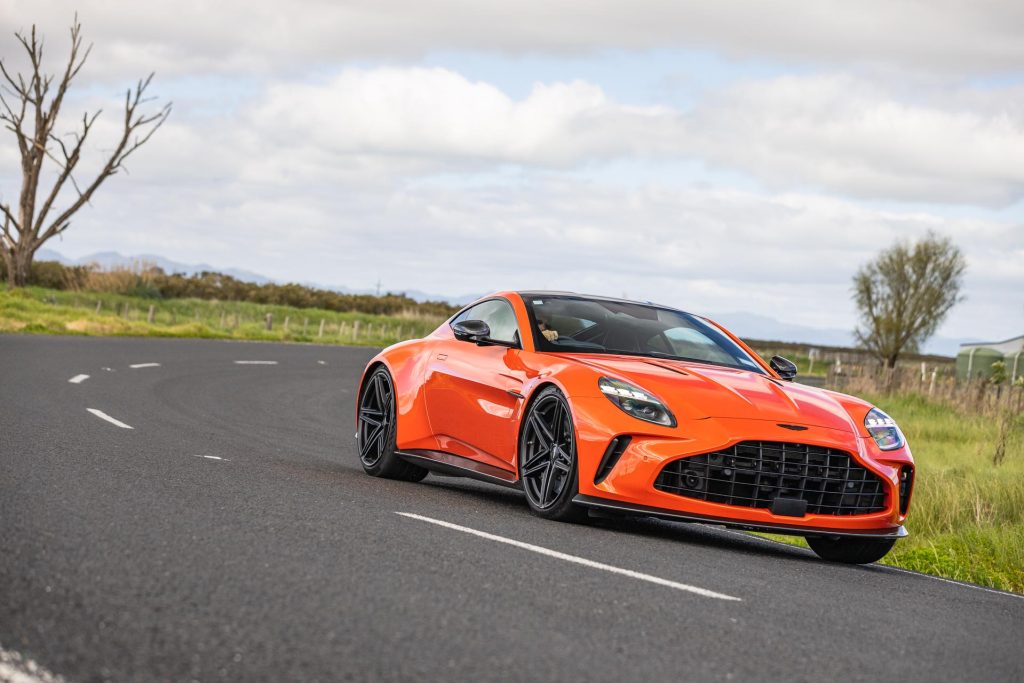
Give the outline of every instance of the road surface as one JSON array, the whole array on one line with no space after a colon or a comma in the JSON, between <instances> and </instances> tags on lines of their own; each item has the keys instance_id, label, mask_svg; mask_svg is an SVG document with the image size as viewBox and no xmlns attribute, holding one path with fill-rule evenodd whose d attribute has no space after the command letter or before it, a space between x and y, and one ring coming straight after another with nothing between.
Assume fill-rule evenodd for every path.
<instances>
[{"instance_id":1,"label":"road surface","mask_svg":"<svg viewBox=\"0 0 1024 683\"><path fill-rule=\"evenodd\" d=\"M212 341L0 336L0 678L30 660L69 681L492 680L678 681L683 680L1024 680L1024 598L879 566L851 567L820 562L809 552L712 527L643 520L566 525L533 518L519 492L462 479L431 476L418 485L373 479L361 472L353 442L356 381L371 349Z\"/></svg>"}]
</instances>

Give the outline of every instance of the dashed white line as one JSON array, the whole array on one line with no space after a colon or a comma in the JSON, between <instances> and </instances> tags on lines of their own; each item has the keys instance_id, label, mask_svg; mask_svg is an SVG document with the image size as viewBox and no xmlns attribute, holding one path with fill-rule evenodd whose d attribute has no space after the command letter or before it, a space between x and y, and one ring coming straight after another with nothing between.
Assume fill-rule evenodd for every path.
<instances>
[{"instance_id":1,"label":"dashed white line","mask_svg":"<svg viewBox=\"0 0 1024 683\"><path fill-rule=\"evenodd\" d=\"M88 374L78 374L68 380L69 383L75 384L79 384L90 377Z\"/></svg>"},{"instance_id":2,"label":"dashed white line","mask_svg":"<svg viewBox=\"0 0 1024 683\"><path fill-rule=\"evenodd\" d=\"M146 368L153 367L160 367L160 363L149 362L151 363L143 363L133 364L129 365L129 368L134 369Z\"/></svg>"},{"instance_id":3,"label":"dashed white line","mask_svg":"<svg viewBox=\"0 0 1024 683\"><path fill-rule=\"evenodd\" d=\"M512 546L572 563L592 568L699 595L704 597L730 601L741 601L740 598L638 572L613 566L512 539L412 513L395 512L404 517L418 520Z\"/></svg>"},{"instance_id":4,"label":"dashed white line","mask_svg":"<svg viewBox=\"0 0 1024 683\"><path fill-rule=\"evenodd\" d=\"M87 408L87 411L95 416L123 429L134 429L131 426L112 417L97 409L91 408Z\"/></svg>"},{"instance_id":5,"label":"dashed white line","mask_svg":"<svg viewBox=\"0 0 1024 683\"><path fill-rule=\"evenodd\" d=\"M205 458L206 459L221 461L228 461L228 459L219 456L198 454L193 457Z\"/></svg>"},{"instance_id":6,"label":"dashed white line","mask_svg":"<svg viewBox=\"0 0 1024 683\"><path fill-rule=\"evenodd\" d=\"M255 360L237 360L233 363L243 365L277 365L279 361Z\"/></svg>"}]
</instances>

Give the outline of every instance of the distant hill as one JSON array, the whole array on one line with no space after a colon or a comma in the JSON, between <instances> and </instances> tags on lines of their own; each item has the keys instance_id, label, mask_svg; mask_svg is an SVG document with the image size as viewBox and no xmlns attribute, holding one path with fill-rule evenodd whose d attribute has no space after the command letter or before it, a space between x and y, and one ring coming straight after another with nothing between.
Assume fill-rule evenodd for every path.
<instances>
[{"instance_id":1,"label":"distant hill","mask_svg":"<svg viewBox=\"0 0 1024 683\"><path fill-rule=\"evenodd\" d=\"M130 266L134 263L141 261L151 263L169 274L176 273L191 275L203 272L218 272L235 278L242 281L263 284L271 283L271 279L257 273L240 269L220 268L205 264L187 264L174 261L152 254L143 254L132 256L125 256L117 252L99 252L76 259L66 258L57 252L46 249L40 249L36 255L36 259L43 260L57 261L66 265L85 265L91 263L96 263L105 268Z\"/></svg>"},{"instance_id":2,"label":"distant hill","mask_svg":"<svg viewBox=\"0 0 1024 683\"><path fill-rule=\"evenodd\" d=\"M708 316L727 327L741 337L745 338L837 347L855 347L852 330L813 327L780 321L765 315L743 311L710 314ZM126 256L116 252L101 252L76 259L69 259L52 250L40 249L35 258L41 260L53 260L69 265L97 263L104 267L129 266L140 260L152 263L166 272L190 275L206 271L223 273L242 281L263 284L274 282L271 278L246 270L216 267L206 264L186 264L149 254ZM950 338L937 336L930 339L922 351L928 354L955 356L961 344L981 341L975 338ZM454 305L463 305L480 297L484 293L455 296L429 293L418 290L398 290L418 302L441 301ZM314 283L299 283L309 286L347 294L375 294L374 289L358 289Z\"/></svg>"}]
</instances>

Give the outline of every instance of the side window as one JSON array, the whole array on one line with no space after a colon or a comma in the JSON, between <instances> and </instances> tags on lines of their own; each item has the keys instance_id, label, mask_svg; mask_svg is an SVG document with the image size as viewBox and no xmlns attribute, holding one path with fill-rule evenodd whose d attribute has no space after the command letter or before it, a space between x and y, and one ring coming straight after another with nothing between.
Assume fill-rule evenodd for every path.
<instances>
[{"instance_id":1,"label":"side window","mask_svg":"<svg viewBox=\"0 0 1024 683\"><path fill-rule=\"evenodd\" d=\"M480 320L488 324L490 331L490 338L496 341L512 344L519 343L518 329L514 311L510 303L503 299L495 299L480 303L466 310L456 318L455 322L466 320Z\"/></svg>"}]
</instances>

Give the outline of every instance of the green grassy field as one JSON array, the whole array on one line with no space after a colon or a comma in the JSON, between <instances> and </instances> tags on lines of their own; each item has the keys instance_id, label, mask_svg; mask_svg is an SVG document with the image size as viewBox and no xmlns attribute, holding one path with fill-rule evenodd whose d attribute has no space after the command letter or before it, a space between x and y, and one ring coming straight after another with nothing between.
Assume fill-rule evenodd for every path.
<instances>
[{"instance_id":1,"label":"green grassy field","mask_svg":"<svg viewBox=\"0 0 1024 683\"><path fill-rule=\"evenodd\" d=\"M0 285L0 332L120 336L191 337L384 346L405 339L422 337L434 330L443 320L414 313L396 316L382 316L359 313L348 313L241 302L224 302L193 299L159 300L105 293L60 291L33 287L11 291ZM272 328L267 330L266 319L268 312L272 317ZM153 322L149 322L149 309L153 306Z\"/></svg>"},{"instance_id":2,"label":"green grassy field","mask_svg":"<svg viewBox=\"0 0 1024 683\"><path fill-rule=\"evenodd\" d=\"M883 563L946 577L1024 593L1024 417L1018 415L1009 427L1004 459L998 467L993 461L1001 428L997 419L961 414L951 408L913 395L893 397L865 396L897 419L907 436L919 466L908 526L911 536L899 542ZM402 316L379 316L246 303L193 300L158 300L109 294L64 292L36 287L10 292L0 284L0 332L130 336L193 337L383 346L403 339L426 336L442 321L413 314ZM266 313L273 314L272 330L266 330ZM798 544L804 541L790 537L772 537ZM154 321L148 322L149 306L153 305Z\"/></svg>"},{"instance_id":3,"label":"green grassy field","mask_svg":"<svg viewBox=\"0 0 1024 683\"><path fill-rule=\"evenodd\" d=\"M1002 427L999 420L989 417L966 415L917 395L897 396L864 396L894 417L906 434L917 463L916 480L907 527L911 536L900 541L881 563L1006 590L1024 592L1024 416L1017 415L1006 431L1006 452L1002 463L997 466L993 462ZM775 539L806 546L802 539L771 535Z\"/></svg>"}]
</instances>

